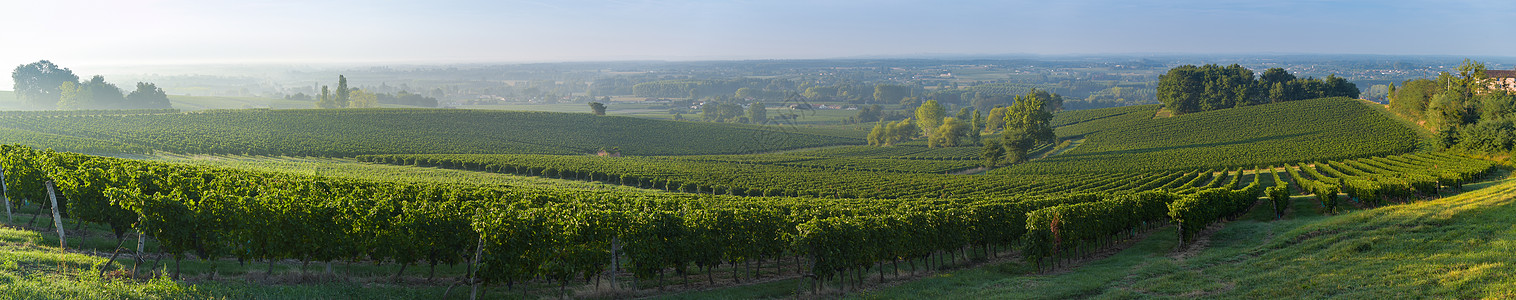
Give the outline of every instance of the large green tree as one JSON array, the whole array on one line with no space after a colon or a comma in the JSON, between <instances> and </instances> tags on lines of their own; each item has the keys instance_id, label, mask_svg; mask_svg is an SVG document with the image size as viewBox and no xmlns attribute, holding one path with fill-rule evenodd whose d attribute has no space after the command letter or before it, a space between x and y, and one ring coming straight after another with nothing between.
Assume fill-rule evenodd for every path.
<instances>
[{"instance_id":1,"label":"large green tree","mask_svg":"<svg viewBox=\"0 0 1516 300\"><path fill-rule=\"evenodd\" d=\"M1265 103L1290 101L1326 97L1346 97L1357 98L1361 93L1356 86L1344 78L1331 75L1324 79L1306 78L1300 79L1280 68L1267 69L1262 76L1255 78L1252 71L1235 64L1224 67L1212 64L1200 66L1186 65L1174 68L1161 77L1157 91L1157 97L1164 107L1177 114L1181 114L1245 106Z\"/></svg>"},{"instance_id":2,"label":"large green tree","mask_svg":"<svg viewBox=\"0 0 1516 300\"><path fill-rule=\"evenodd\" d=\"M127 102L136 108L158 109L171 108L171 104L165 92L152 83L148 83L138 82L135 90L126 96Z\"/></svg>"},{"instance_id":3,"label":"large green tree","mask_svg":"<svg viewBox=\"0 0 1516 300\"><path fill-rule=\"evenodd\" d=\"M79 78L69 68L61 68L46 59L36 62L18 66L13 70L12 77L14 83L13 88L18 99L28 106L35 108L54 108L60 100L61 94L60 87L65 83L78 83Z\"/></svg>"},{"instance_id":4,"label":"large green tree","mask_svg":"<svg viewBox=\"0 0 1516 300\"><path fill-rule=\"evenodd\" d=\"M339 108L341 107L331 93L328 86L322 86L321 91L316 104L318 108L328 109Z\"/></svg>"},{"instance_id":5,"label":"large green tree","mask_svg":"<svg viewBox=\"0 0 1516 300\"><path fill-rule=\"evenodd\" d=\"M748 108L748 116L751 123L761 125L767 123L768 118L766 106L761 102L755 102L750 104Z\"/></svg>"},{"instance_id":6,"label":"large green tree","mask_svg":"<svg viewBox=\"0 0 1516 300\"><path fill-rule=\"evenodd\" d=\"M874 87L873 99L878 103L896 103L907 97L911 96L911 90L909 86L897 85L881 84Z\"/></svg>"},{"instance_id":7,"label":"large green tree","mask_svg":"<svg viewBox=\"0 0 1516 300\"><path fill-rule=\"evenodd\" d=\"M348 86L345 76L339 74L339 79L337 87L335 93L335 100L337 107L348 107L351 99L351 92Z\"/></svg>"},{"instance_id":8,"label":"large green tree","mask_svg":"<svg viewBox=\"0 0 1516 300\"><path fill-rule=\"evenodd\" d=\"M923 135L927 136L931 136L933 131L940 125L945 117L945 109L934 100L928 100L915 110L915 115L918 125L922 130Z\"/></svg>"},{"instance_id":9,"label":"large green tree","mask_svg":"<svg viewBox=\"0 0 1516 300\"><path fill-rule=\"evenodd\" d=\"M1012 163L1024 161L1029 151L1039 143L1052 143L1056 138L1051 125L1052 114L1045 109L1046 101L1036 90L1017 98L1014 104L1008 108L1005 119L1005 130L1003 136L1003 145L1006 149L1007 160Z\"/></svg>"},{"instance_id":10,"label":"large green tree","mask_svg":"<svg viewBox=\"0 0 1516 300\"><path fill-rule=\"evenodd\" d=\"M122 90L116 85L106 82L102 76L96 75L88 81L80 83L92 94L92 102L84 103L84 109L108 109L135 108L127 103Z\"/></svg>"}]
</instances>

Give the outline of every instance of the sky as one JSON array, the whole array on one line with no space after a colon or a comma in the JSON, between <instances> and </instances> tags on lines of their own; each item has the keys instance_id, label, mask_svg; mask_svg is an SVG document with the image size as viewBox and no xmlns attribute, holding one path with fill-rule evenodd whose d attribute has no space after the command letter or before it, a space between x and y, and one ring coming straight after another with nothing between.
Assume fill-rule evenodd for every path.
<instances>
[{"instance_id":1,"label":"sky","mask_svg":"<svg viewBox=\"0 0 1516 300\"><path fill-rule=\"evenodd\" d=\"M494 1L416 0L317 1L111 0L0 0L0 65L17 65L44 59L66 66L182 64L331 63L494 63L629 60L705 60L1029 54L1208 54L1285 53L1516 56L1516 0L1461 1L1375 1L1217 0L1143 1L1127 0L938 1L719 0L691 1L629 0L585 1L506 0Z\"/></svg>"}]
</instances>

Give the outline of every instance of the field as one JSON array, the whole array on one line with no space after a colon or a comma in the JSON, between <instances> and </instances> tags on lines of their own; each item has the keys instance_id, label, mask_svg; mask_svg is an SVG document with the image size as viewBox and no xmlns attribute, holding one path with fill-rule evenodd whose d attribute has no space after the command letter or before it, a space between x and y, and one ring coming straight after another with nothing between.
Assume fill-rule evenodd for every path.
<instances>
[{"instance_id":1,"label":"field","mask_svg":"<svg viewBox=\"0 0 1516 300\"><path fill-rule=\"evenodd\" d=\"M460 298L477 287L485 298L589 297L760 298L818 297L915 298L1379 297L1401 295L1462 298L1510 296L1512 283L1498 257L1511 255L1509 227L1487 225L1509 216L1510 168L1468 153L1417 151L1418 132L1356 100L1316 99L1156 118L1154 105L1058 113L1052 121L1064 146L1046 145L1047 156L978 174L980 147L931 148L913 143L888 147L860 146L856 131L836 126L754 126L546 112L392 109L343 110L216 110L200 112L37 112L0 115L12 143L81 145L110 156L72 154L6 145L0 155L16 217L0 233L0 245L18 254L0 259L0 276L18 284L13 293L45 298L232 297L263 294L273 298ZM44 178L56 182L63 221L53 223L48 203L21 199L45 199ZM69 254L59 253L56 223L68 229ZM624 156L584 155L602 147L621 149ZM119 247L122 259L106 262ZM141 232L142 252L132 247Z\"/></svg>"},{"instance_id":2,"label":"field","mask_svg":"<svg viewBox=\"0 0 1516 300\"><path fill-rule=\"evenodd\" d=\"M654 121L634 118L561 113L420 109L356 109L339 111L303 110L227 110L169 114L148 114L96 117L17 117L0 119L0 128L5 128L77 137L179 153L326 156L347 156L384 153L514 153L583 154L618 148L627 155L669 155L747 153L832 145L863 143L858 139L801 133L781 127L762 127L734 124ZM70 147L98 147L97 142Z\"/></svg>"},{"instance_id":3,"label":"field","mask_svg":"<svg viewBox=\"0 0 1516 300\"><path fill-rule=\"evenodd\" d=\"M1091 172L1141 172L1212 167L1246 167L1402 153L1414 150L1418 144L1418 133L1361 102L1348 99L1318 99L1253 106L1154 119L1140 117L1151 113L1152 106L1094 110L1114 113L1109 117L1095 118L1058 129L1059 137L1080 136L1086 139L1084 145L1055 157L1006 169L1000 172L1042 173Z\"/></svg>"}]
</instances>

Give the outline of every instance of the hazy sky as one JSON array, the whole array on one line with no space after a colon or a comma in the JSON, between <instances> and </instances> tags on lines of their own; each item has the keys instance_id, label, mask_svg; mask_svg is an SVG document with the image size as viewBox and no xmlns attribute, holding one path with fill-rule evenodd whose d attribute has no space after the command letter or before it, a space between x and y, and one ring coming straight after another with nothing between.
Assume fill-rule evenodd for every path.
<instances>
[{"instance_id":1,"label":"hazy sky","mask_svg":"<svg viewBox=\"0 0 1516 300\"><path fill-rule=\"evenodd\" d=\"M520 62L649 59L679 60L797 58L945 54L1256 53L1296 53L1516 55L1516 1L1305 1L1283 0L1086 1L1070 0L996 1L792 1L788 0L736 1L384 1L253 1L155 0L70 1L62 0L0 0L0 65L12 66L47 58L65 66L127 64L234 63L387 63Z\"/></svg>"}]
</instances>

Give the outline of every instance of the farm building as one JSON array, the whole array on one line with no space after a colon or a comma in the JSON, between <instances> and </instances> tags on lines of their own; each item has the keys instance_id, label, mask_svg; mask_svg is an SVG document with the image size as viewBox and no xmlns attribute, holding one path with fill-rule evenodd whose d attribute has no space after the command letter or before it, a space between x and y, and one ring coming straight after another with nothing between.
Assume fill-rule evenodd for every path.
<instances>
[{"instance_id":1,"label":"farm building","mask_svg":"<svg viewBox=\"0 0 1516 300\"><path fill-rule=\"evenodd\" d=\"M1516 92L1516 70L1487 70L1485 73L1490 80L1490 87L1494 89L1501 89L1509 91Z\"/></svg>"}]
</instances>

